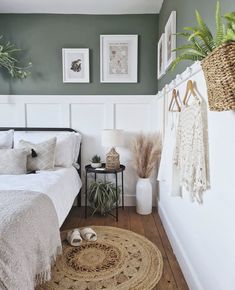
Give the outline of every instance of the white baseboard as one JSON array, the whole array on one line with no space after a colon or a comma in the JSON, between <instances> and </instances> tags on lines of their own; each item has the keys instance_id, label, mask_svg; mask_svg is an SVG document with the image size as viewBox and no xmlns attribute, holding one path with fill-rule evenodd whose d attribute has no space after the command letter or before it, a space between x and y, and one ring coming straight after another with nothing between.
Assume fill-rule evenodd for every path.
<instances>
[{"instance_id":1,"label":"white baseboard","mask_svg":"<svg viewBox=\"0 0 235 290\"><path fill-rule=\"evenodd\" d=\"M158 205L158 211L165 230L169 239L175 255L178 261L180 266L188 285L190 290L203 290L203 288L197 276L196 272L187 255L171 223L165 210L163 205L159 202Z\"/></svg>"}]
</instances>

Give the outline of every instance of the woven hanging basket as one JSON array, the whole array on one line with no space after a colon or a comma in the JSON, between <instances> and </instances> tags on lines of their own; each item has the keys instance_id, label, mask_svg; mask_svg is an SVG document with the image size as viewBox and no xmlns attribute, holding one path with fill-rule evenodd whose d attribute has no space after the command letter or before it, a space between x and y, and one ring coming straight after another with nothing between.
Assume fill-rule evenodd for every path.
<instances>
[{"instance_id":1,"label":"woven hanging basket","mask_svg":"<svg viewBox=\"0 0 235 290\"><path fill-rule=\"evenodd\" d=\"M202 60L201 64L205 77L207 85L209 107L211 111L220 111L235 110L235 42L230 42L217 47L212 53Z\"/></svg>"}]
</instances>

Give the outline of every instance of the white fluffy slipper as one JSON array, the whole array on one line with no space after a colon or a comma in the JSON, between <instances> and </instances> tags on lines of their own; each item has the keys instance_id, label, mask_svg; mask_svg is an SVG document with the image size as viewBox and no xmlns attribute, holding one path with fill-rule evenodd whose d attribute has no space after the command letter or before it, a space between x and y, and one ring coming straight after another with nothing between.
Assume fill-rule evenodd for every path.
<instances>
[{"instance_id":1,"label":"white fluffy slipper","mask_svg":"<svg viewBox=\"0 0 235 290\"><path fill-rule=\"evenodd\" d=\"M83 239L87 241L90 241L95 242L97 239L97 235L95 231L91 228L84 228L80 230L80 233Z\"/></svg>"},{"instance_id":2,"label":"white fluffy slipper","mask_svg":"<svg viewBox=\"0 0 235 290\"><path fill-rule=\"evenodd\" d=\"M70 231L67 233L67 239L68 243L72 246L80 246L82 242L82 240L79 229L75 229Z\"/></svg>"}]
</instances>

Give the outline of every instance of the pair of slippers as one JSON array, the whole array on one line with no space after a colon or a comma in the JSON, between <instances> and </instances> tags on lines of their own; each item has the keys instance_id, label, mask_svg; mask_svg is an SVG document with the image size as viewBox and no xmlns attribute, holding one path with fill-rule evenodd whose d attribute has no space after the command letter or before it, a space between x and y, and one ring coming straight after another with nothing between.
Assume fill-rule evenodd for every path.
<instances>
[{"instance_id":1,"label":"pair of slippers","mask_svg":"<svg viewBox=\"0 0 235 290\"><path fill-rule=\"evenodd\" d=\"M95 231L91 228L85 228L81 229L75 228L77 229L72 230L67 233L67 240L71 246L75 246L76 247L81 245L83 238L85 241L94 242L97 240L97 235Z\"/></svg>"}]
</instances>

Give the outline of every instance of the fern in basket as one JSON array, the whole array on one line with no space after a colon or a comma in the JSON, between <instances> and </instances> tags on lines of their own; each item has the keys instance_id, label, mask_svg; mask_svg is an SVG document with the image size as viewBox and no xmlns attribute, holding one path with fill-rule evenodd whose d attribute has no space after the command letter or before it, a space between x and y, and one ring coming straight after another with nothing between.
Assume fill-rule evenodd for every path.
<instances>
[{"instance_id":1,"label":"fern in basket","mask_svg":"<svg viewBox=\"0 0 235 290\"><path fill-rule=\"evenodd\" d=\"M176 34L186 38L187 42L188 43L172 51L182 51L182 53L172 62L171 67L172 71L176 66L177 64L184 60L200 61L207 57L213 50L221 45L226 42L235 41L235 12L228 13L223 16L226 21L226 26L224 23L221 14L220 2L217 2L216 9L215 17L216 21L216 32L214 36L202 18L199 12L196 9L195 13L197 24L198 25L194 27L190 26L183 28L183 32Z\"/></svg>"}]
</instances>

